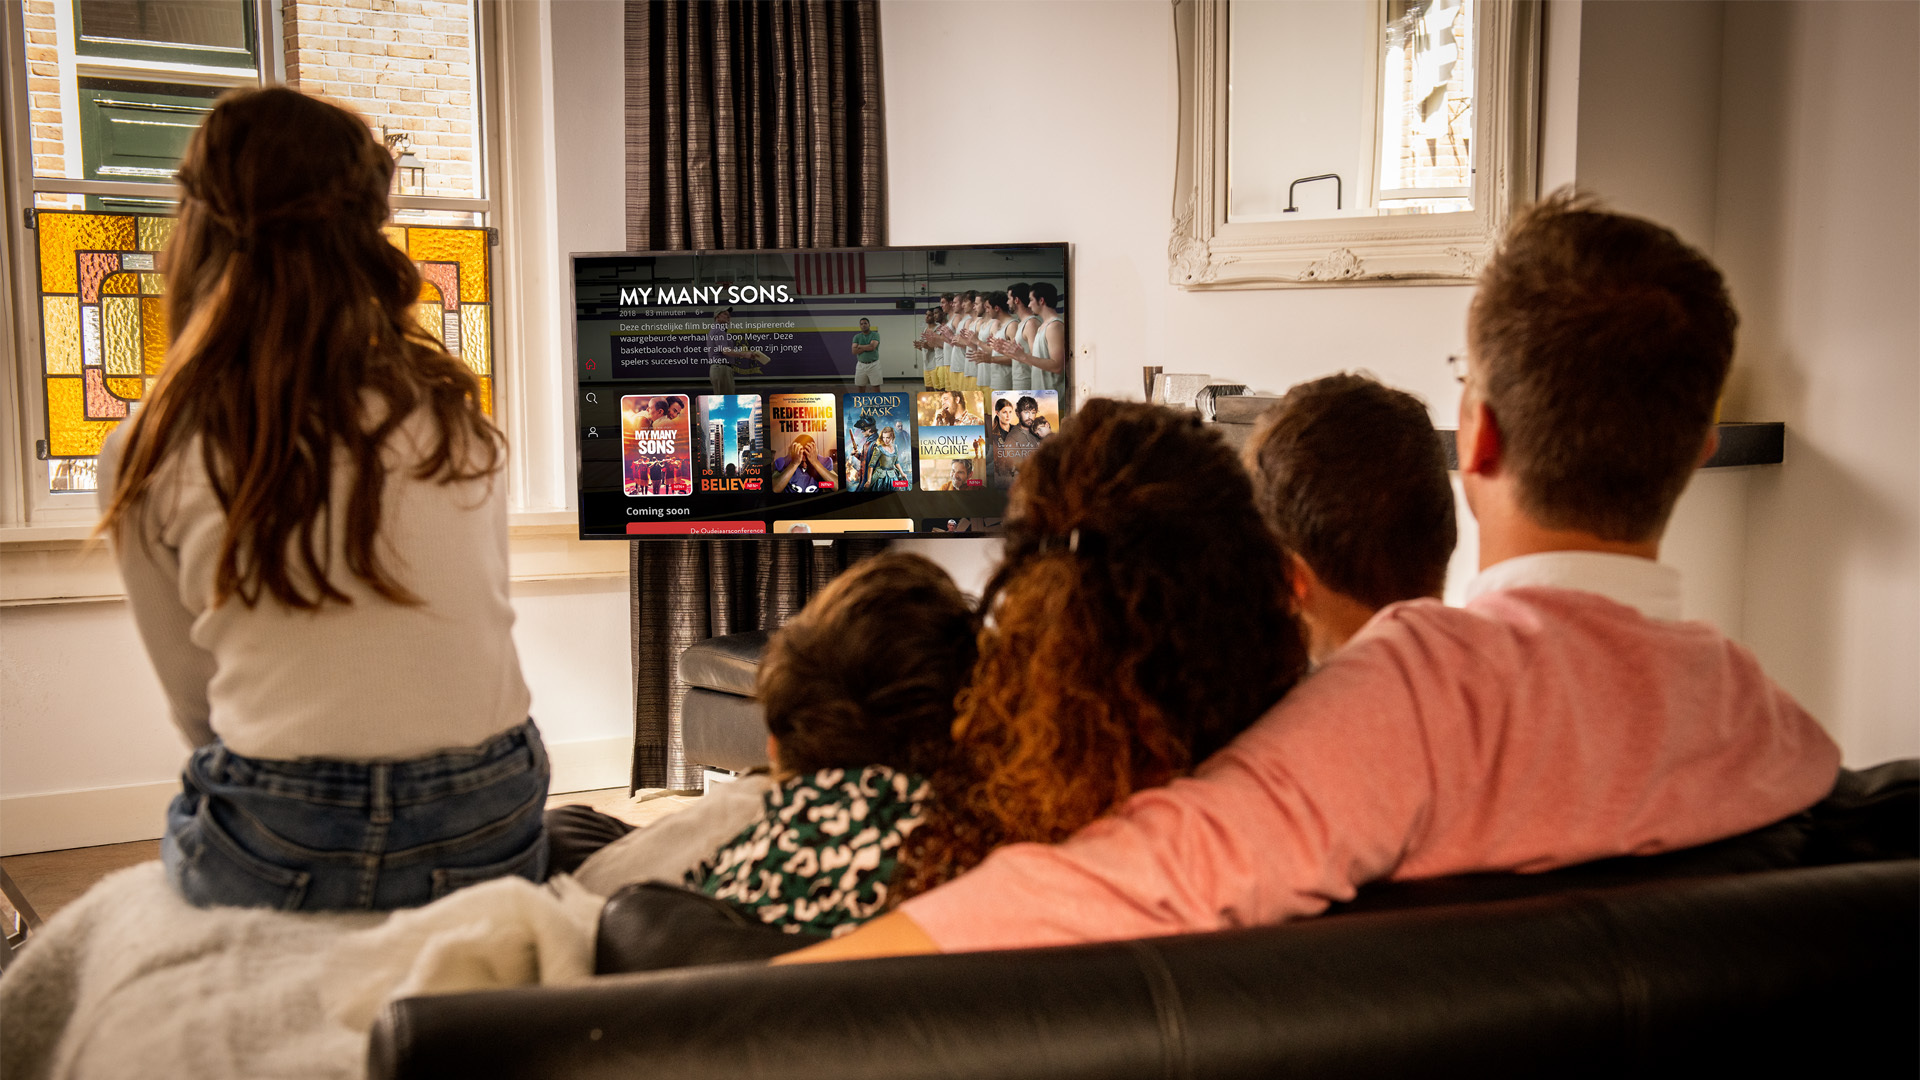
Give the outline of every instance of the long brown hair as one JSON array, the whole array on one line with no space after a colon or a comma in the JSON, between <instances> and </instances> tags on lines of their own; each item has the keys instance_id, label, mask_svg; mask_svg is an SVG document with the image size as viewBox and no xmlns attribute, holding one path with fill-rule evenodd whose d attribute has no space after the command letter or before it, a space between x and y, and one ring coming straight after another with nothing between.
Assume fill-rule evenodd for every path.
<instances>
[{"instance_id":1,"label":"long brown hair","mask_svg":"<svg viewBox=\"0 0 1920 1080\"><path fill-rule=\"evenodd\" d=\"M412 261L384 237L393 160L361 119L341 108L281 86L227 93L192 137L177 176L184 192L173 236L164 254L170 336L165 369L128 433L113 499L100 526L122 538L166 460L199 437L201 460L227 518L214 583L214 604L236 596L251 608L265 595L288 607L310 609L351 599L329 580L335 468L352 469L343 526L346 569L390 601L417 599L392 574L376 549L387 470L380 457L390 437L417 411L431 416L433 435L414 473L444 483L485 478L499 468L505 450L498 432L478 409L478 380L412 317L422 281Z\"/></svg>"},{"instance_id":2,"label":"long brown hair","mask_svg":"<svg viewBox=\"0 0 1920 1080\"><path fill-rule=\"evenodd\" d=\"M1289 605L1289 583L1281 549L1255 508L1250 478L1229 448L1193 416L1156 406L1094 398L1025 462L1011 495L1004 560L988 584L980 605L987 618L973 680L958 698L954 760L935 779L936 810L908 844L905 893L919 892L970 868L1001 843L1058 841L1115 808L1133 792L1166 783L1223 746L1281 697L1305 670L1306 651Z\"/></svg>"}]
</instances>

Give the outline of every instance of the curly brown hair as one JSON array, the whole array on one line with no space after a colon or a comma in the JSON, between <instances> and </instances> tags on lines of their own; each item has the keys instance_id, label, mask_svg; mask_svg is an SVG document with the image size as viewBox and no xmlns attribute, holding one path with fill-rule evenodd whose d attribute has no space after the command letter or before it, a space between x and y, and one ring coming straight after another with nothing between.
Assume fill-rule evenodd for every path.
<instances>
[{"instance_id":1,"label":"curly brown hair","mask_svg":"<svg viewBox=\"0 0 1920 1080\"><path fill-rule=\"evenodd\" d=\"M903 896L926 890L970 868L1001 843L1058 841L1115 808L1135 791L1167 783L1230 741L1284 694L1306 668L1306 651L1289 605L1289 582L1279 543L1256 511L1250 480L1232 451L1193 415L1150 405L1094 398L1027 460L1011 493L1004 560L985 588L979 660L970 686L959 695L953 761L934 777L935 811L910 840L905 857Z\"/></svg>"}]
</instances>

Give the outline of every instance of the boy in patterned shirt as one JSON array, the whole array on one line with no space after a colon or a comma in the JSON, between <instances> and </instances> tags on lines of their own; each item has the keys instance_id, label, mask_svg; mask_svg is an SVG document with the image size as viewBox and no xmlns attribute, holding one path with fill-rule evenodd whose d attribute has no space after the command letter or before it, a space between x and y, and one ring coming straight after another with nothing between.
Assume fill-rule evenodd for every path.
<instances>
[{"instance_id":1,"label":"boy in patterned shirt","mask_svg":"<svg viewBox=\"0 0 1920 1080\"><path fill-rule=\"evenodd\" d=\"M772 638L761 666L757 691L767 718L775 784L763 799L764 814L684 879L687 887L731 903L750 918L792 933L835 934L851 930L889 907L889 889L903 841L922 822L930 789L927 780L950 748L954 703L976 660L975 619L971 606L943 570L921 556L889 552L860 563L837 579Z\"/></svg>"}]
</instances>

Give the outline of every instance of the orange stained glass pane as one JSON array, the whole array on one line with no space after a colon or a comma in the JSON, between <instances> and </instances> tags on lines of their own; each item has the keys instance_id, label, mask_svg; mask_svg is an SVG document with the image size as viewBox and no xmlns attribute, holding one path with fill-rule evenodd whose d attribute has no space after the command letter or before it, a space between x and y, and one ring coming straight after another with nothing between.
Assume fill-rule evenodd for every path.
<instances>
[{"instance_id":1,"label":"orange stained glass pane","mask_svg":"<svg viewBox=\"0 0 1920 1080\"><path fill-rule=\"evenodd\" d=\"M481 304L462 304L460 310L461 338L462 348L461 359L478 375L485 377L491 374L489 322L489 306Z\"/></svg>"},{"instance_id":2,"label":"orange stained glass pane","mask_svg":"<svg viewBox=\"0 0 1920 1080\"><path fill-rule=\"evenodd\" d=\"M414 227L407 230L407 252L414 260L424 262L450 262L459 264L459 300L463 303L486 302L490 299L487 278L487 237L484 228L442 228Z\"/></svg>"},{"instance_id":3,"label":"orange stained glass pane","mask_svg":"<svg viewBox=\"0 0 1920 1080\"><path fill-rule=\"evenodd\" d=\"M103 360L106 373L111 376L139 376L144 366L141 300L134 296L108 296L102 300Z\"/></svg>"},{"instance_id":4,"label":"orange stained glass pane","mask_svg":"<svg viewBox=\"0 0 1920 1080\"><path fill-rule=\"evenodd\" d=\"M82 366L80 314L78 296L45 296L43 300L43 348L45 359L45 370L48 375L79 375Z\"/></svg>"},{"instance_id":5,"label":"orange stained glass pane","mask_svg":"<svg viewBox=\"0 0 1920 1080\"><path fill-rule=\"evenodd\" d=\"M110 377L106 379L106 387L114 395L128 401L138 401L144 396L146 380L140 377L123 378Z\"/></svg>"},{"instance_id":6,"label":"orange stained glass pane","mask_svg":"<svg viewBox=\"0 0 1920 1080\"><path fill-rule=\"evenodd\" d=\"M158 374L164 362L167 345L167 326L165 300L148 297L141 300L143 373L150 377Z\"/></svg>"},{"instance_id":7,"label":"orange stained glass pane","mask_svg":"<svg viewBox=\"0 0 1920 1080\"><path fill-rule=\"evenodd\" d=\"M49 454L53 457L87 457L97 455L107 436L116 425L117 420L94 421L86 419L83 381L77 377L60 377L46 379L49 422Z\"/></svg>"},{"instance_id":8,"label":"orange stained glass pane","mask_svg":"<svg viewBox=\"0 0 1920 1080\"><path fill-rule=\"evenodd\" d=\"M100 291L103 295L122 296L138 295L140 291L140 275L136 273L124 272L116 274L112 274L102 281Z\"/></svg>"},{"instance_id":9,"label":"orange stained glass pane","mask_svg":"<svg viewBox=\"0 0 1920 1080\"><path fill-rule=\"evenodd\" d=\"M41 211L37 216L36 229L40 250L41 287L43 293L79 293L77 253L83 250L106 251L133 250L136 239L136 218L132 215L116 215Z\"/></svg>"},{"instance_id":10,"label":"orange stained glass pane","mask_svg":"<svg viewBox=\"0 0 1920 1080\"><path fill-rule=\"evenodd\" d=\"M492 397L492 380L488 378L479 379L479 403L484 413L490 417L494 416Z\"/></svg>"}]
</instances>

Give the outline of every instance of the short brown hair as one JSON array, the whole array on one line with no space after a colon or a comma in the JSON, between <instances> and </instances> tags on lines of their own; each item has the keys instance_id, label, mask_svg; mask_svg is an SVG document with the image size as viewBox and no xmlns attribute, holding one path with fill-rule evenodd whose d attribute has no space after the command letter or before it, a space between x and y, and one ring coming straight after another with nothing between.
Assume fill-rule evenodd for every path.
<instances>
[{"instance_id":1,"label":"short brown hair","mask_svg":"<svg viewBox=\"0 0 1920 1080\"><path fill-rule=\"evenodd\" d=\"M1738 319L1721 275L1708 259L1661 225L1601 209L1593 200L1563 189L1518 215L1481 277L1469 314L1469 344L1484 382L1478 389L1499 425L1504 463L1514 469L1521 508L1546 527L1584 530L1607 540L1640 541L1657 536L1697 464L1731 360Z\"/></svg>"},{"instance_id":2,"label":"short brown hair","mask_svg":"<svg viewBox=\"0 0 1920 1080\"><path fill-rule=\"evenodd\" d=\"M1258 504L1286 548L1300 556L1327 585L1375 609L1401 600L1440 595L1457 535L1454 502L1442 445L1424 404L1412 395L1387 387L1365 375L1343 373L1295 385L1262 419L1248 448Z\"/></svg>"},{"instance_id":3,"label":"short brown hair","mask_svg":"<svg viewBox=\"0 0 1920 1080\"><path fill-rule=\"evenodd\" d=\"M972 670L977 653L975 614L945 571L922 556L888 552L854 565L828 586L770 640L759 674L757 690L770 732L779 740L779 766L796 773L877 764L929 776L944 762L950 744L955 698Z\"/></svg>"}]
</instances>

